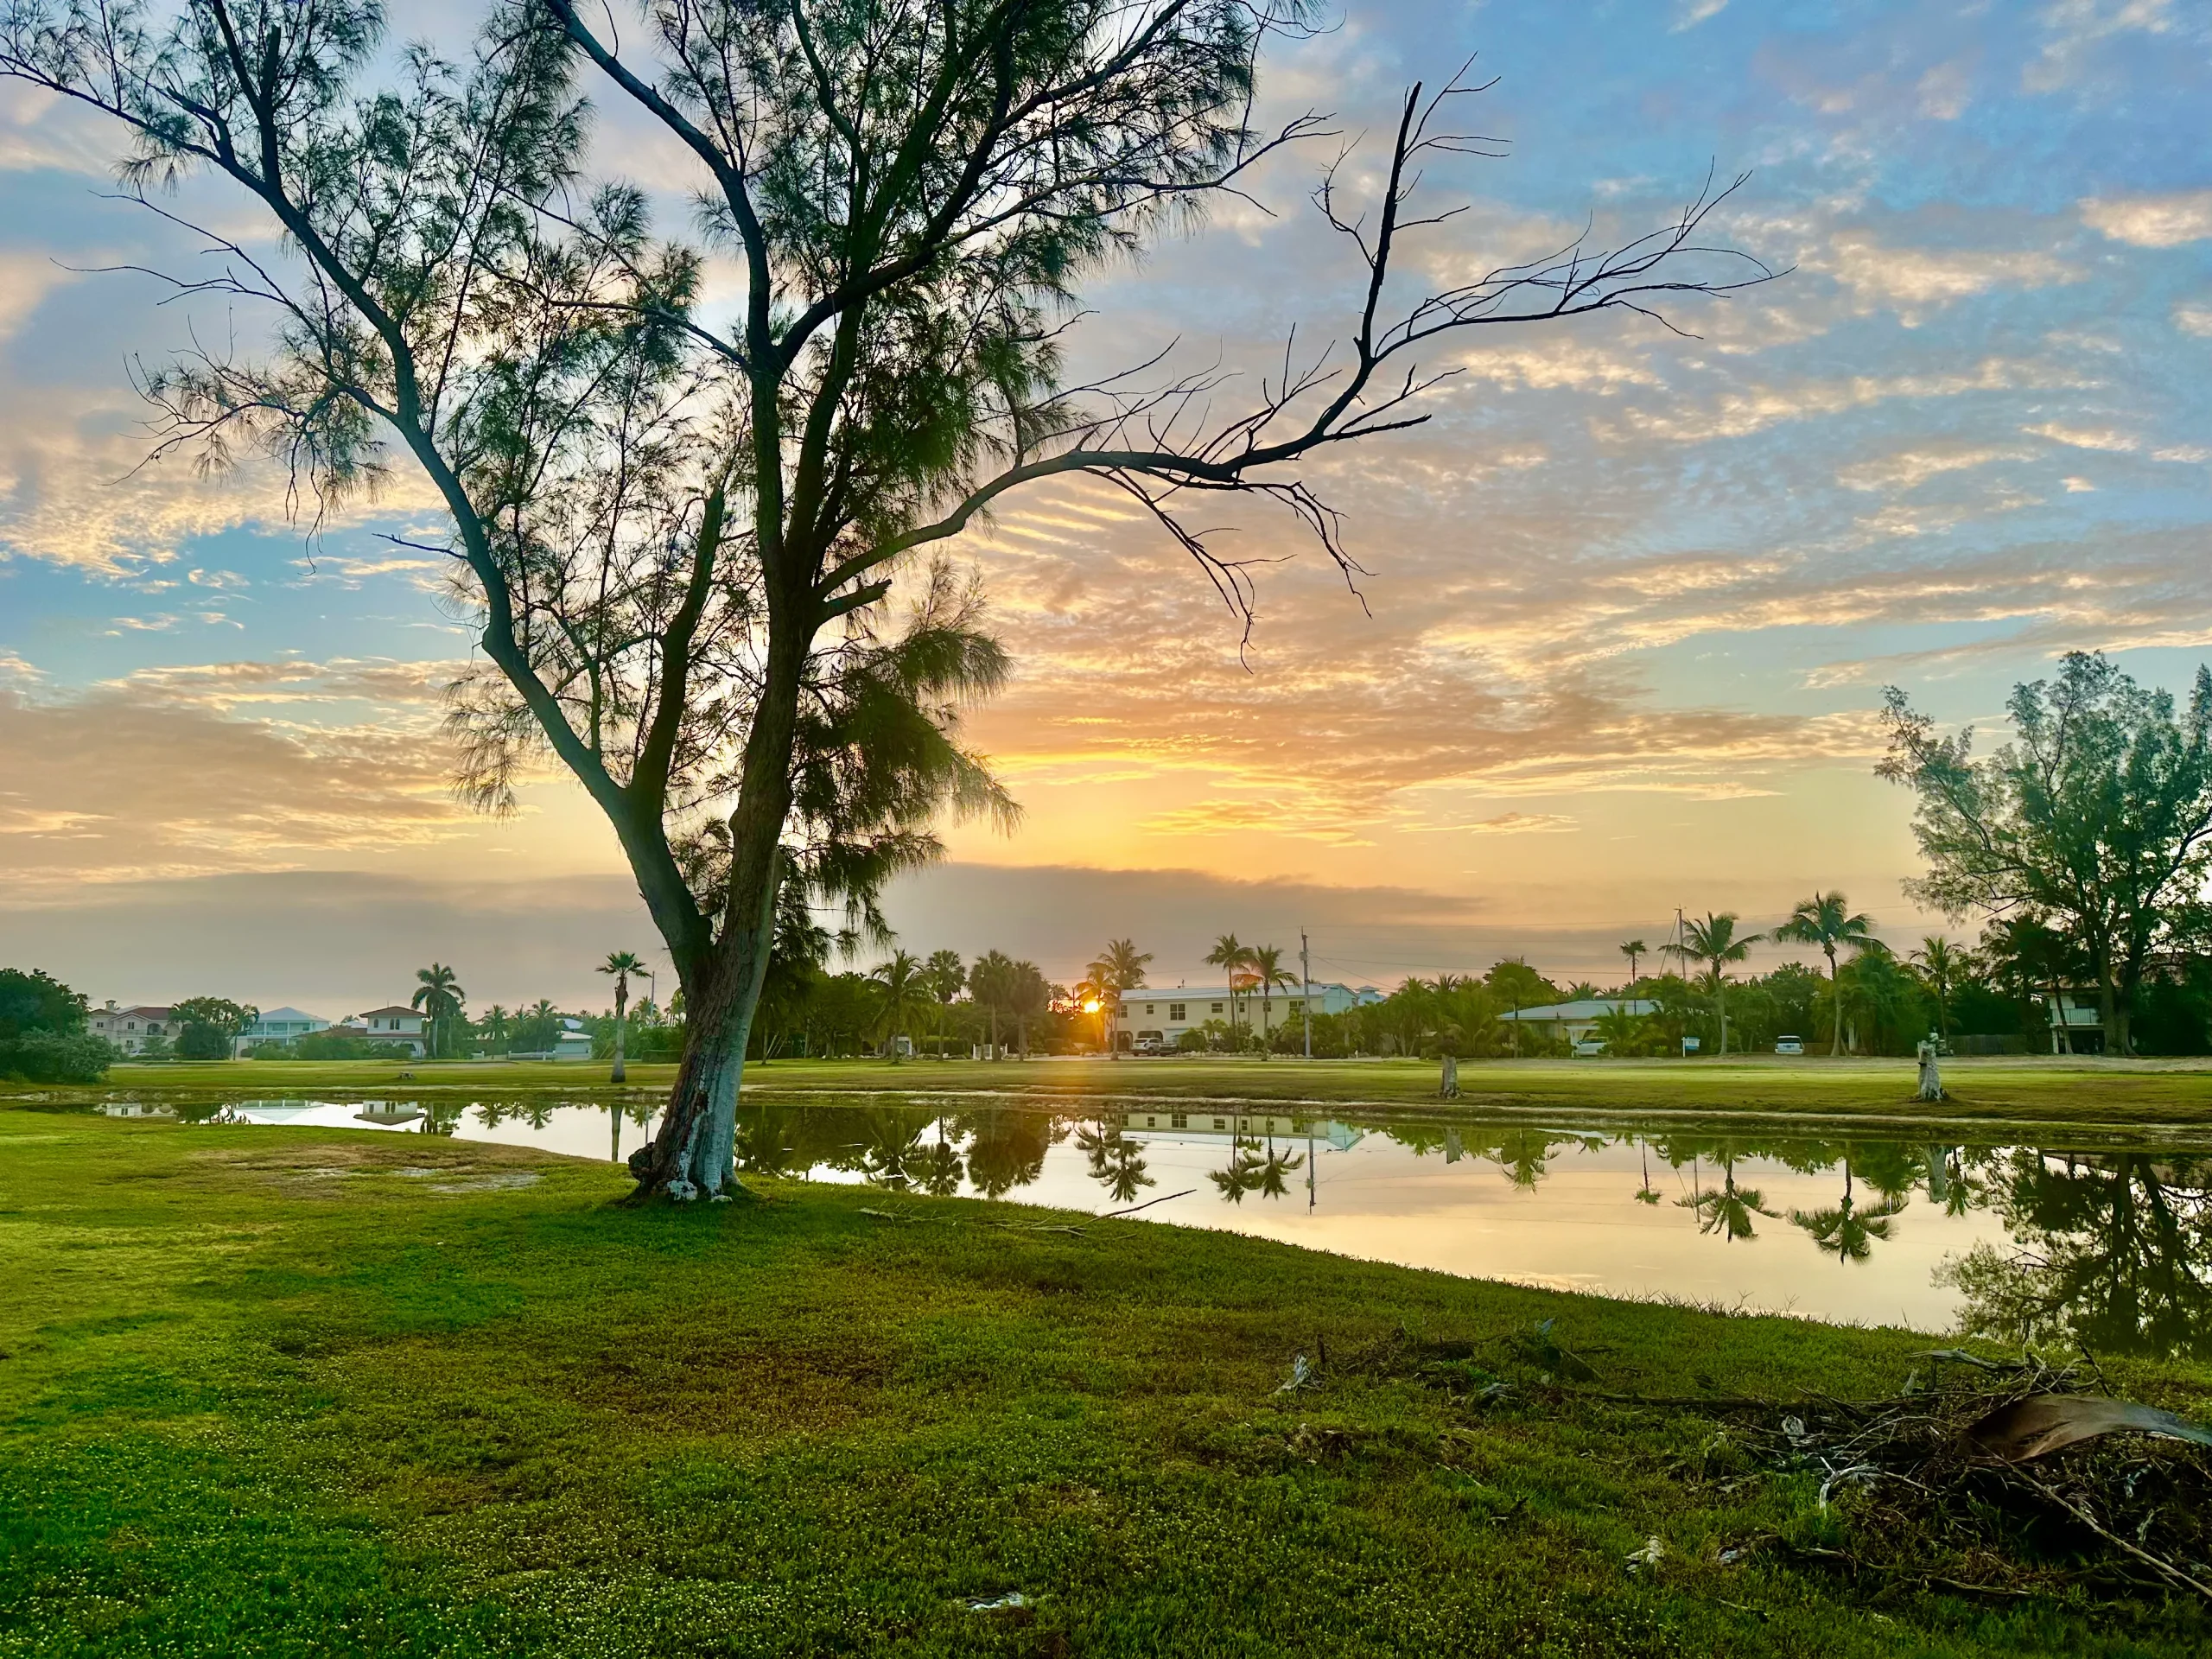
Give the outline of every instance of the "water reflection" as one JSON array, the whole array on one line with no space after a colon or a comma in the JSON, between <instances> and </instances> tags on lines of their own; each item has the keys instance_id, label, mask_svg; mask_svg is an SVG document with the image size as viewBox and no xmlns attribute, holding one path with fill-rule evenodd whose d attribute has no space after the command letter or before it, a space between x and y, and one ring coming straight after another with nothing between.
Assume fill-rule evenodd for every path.
<instances>
[{"instance_id":1,"label":"water reflection","mask_svg":"<svg viewBox=\"0 0 2212 1659\"><path fill-rule=\"evenodd\" d=\"M745 1173L871 1184L893 1192L1008 1198L1097 1211L1141 1207L1148 1217L1247 1232L1412 1266L1630 1295L1658 1295L2086 1347L2092 1352L2212 1355L2212 1149L2158 1153L2094 1146L2070 1150L1802 1135L1781 1123L1713 1133L1628 1133L1505 1122L1329 1119L1200 1104L1077 1117L990 1101L956 1110L878 1096L819 1105L755 1097L741 1111L737 1157ZM243 1100L203 1108L111 1102L107 1112L458 1135L618 1160L650 1137L656 1113L649 1102L572 1102L541 1096L472 1102Z\"/></svg>"}]
</instances>

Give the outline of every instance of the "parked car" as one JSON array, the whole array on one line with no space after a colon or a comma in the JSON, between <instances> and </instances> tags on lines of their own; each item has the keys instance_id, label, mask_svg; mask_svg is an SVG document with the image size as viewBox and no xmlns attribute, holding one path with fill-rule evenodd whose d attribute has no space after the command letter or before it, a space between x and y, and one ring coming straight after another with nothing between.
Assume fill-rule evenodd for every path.
<instances>
[{"instance_id":1,"label":"parked car","mask_svg":"<svg viewBox=\"0 0 2212 1659\"><path fill-rule=\"evenodd\" d=\"M1135 1040L1132 1052L1136 1055L1161 1055L1169 1052L1167 1046L1160 1036L1150 1033L1138 1035Z\"/></svg>"},{"instance_id":2,"label":"parked car","mask_svg":"<svg viewBox=\"0 0 2212 1659\"><path fill-rule=\"evenodd\" d=\"M1773 1052L1778 1055L1802 1055L1804 1052L1803 1044L1801 1038L1796 1035L1781 1035L1776 1041Z\"/></svg>"},{"instance_id":3,"label":"parked car","mask_svg":"<svg viewBox=\"0 0 2212 1659\"><path fill-rule=\"evenodd\" d=\"M1607 1043L1605 1039L1590 1036L1575 1041L1573 1046L1573 1052L1579 1057L1590 1057L1602 1055L1607 1052Z\"/></svg>"}]
</instances>

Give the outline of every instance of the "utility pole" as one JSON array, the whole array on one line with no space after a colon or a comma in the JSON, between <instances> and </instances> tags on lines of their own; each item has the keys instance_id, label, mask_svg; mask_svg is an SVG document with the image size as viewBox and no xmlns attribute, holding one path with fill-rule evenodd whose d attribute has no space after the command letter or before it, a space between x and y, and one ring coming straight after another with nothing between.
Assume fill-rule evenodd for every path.
<instances>
[{"instance_id":1,"label":"utility pole","mask_svg":"<svg viewBox=\"0 0 2212 1659\"><path fill-rule=\"evenodd\" d=\"M1301 927L1300 936L1301 946L1300 951L1303 997L1302 1021L1304 1027L1304 1058L1309 1062L1312 1058L1313 988L1310 969L1310 950L1306 931Z\"/></svg>"}]
</instances>

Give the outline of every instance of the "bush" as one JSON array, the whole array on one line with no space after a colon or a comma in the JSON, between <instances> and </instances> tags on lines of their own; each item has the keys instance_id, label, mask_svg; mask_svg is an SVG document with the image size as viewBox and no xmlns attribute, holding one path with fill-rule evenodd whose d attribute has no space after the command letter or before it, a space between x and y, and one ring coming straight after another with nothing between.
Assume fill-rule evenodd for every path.
<instances>
[{"instance_id":1,"label":"bush","mask_svg":"<svg viewBox=\"0 0 2212 1659\"><path fill-rule=\"evenodd\" d=\"M410 1059L413 1057L402 1046L373 1042L365 1038L332 1030L308 1033L297 1039L289 1058L318 1061L385 1058Z\"/></svg>"},{"instance_id":2,"label":"bush","mask_svg":"<svg viewBox=\"0 0 2212 1659\"><path fill-rule=\"evenodd\" d=\"M36 1083L87 1084L102 1081L115 1054L110 1045L101 1039L86 1034L65 1035L50 1032L29 1031L0 1041L0 1077Z\"/></svg>"}]
</instances>

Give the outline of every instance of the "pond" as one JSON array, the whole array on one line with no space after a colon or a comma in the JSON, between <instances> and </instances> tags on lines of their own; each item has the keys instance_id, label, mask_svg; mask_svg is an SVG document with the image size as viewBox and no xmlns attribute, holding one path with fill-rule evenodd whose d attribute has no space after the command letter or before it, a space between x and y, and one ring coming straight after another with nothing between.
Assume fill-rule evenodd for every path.
<instances>
[{"instance_id":1,"label":"pond","mask_svg":"<svg viewBox=\"0 0 2212 1659\"><path fill-rule=\"evenodd\" d=\"M1325 1116L1191 1102L1055 1112L977 1096L974 1103L872 1096L803 1103L753 1096L740 1116L741 1167L814 1181L872 1184L889 1193L963 1194L1219 1228L1421 1268L1582 1291L2016 1339L2064 1334L2094 1351L2212 1354L2212 1147L2149 1150L2070 1131L2063 1147L1962 1141L1955 1127L1918 1141L1807 1135L1802 1123L1747 1118L1724 1133L1500 1120ZM650 1139L653 1108L534 1098L471 1103L238 1099L213 1112L222 1121L437 1133L599 1159L622 1158ZM103 1109L130 1116L168 1109L119 1103Z\"/></svg>"}]
</instances>

